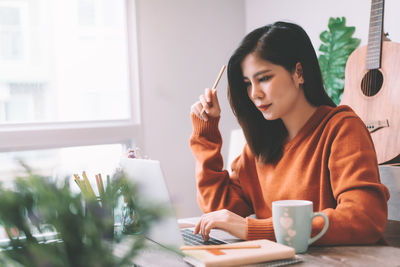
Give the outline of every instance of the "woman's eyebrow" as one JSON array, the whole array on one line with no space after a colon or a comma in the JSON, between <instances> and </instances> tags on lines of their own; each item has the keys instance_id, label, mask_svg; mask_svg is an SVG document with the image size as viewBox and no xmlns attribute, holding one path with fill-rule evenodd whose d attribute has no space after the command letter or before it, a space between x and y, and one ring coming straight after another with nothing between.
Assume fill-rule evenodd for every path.
<instances>
[{"instance_id":1,"label":"woman's eyebrow","mask_svg":"<svg viewBox=\"0 0 400 267\"><path fill-rule=\"evenodd\" d=\"M272 71L271 69L265 69L267 70L262 70L257 72L253 75L253 79L254 78L258 76Z\"/></svg>"},{"instance_id":2,"label":"woman's eyebrow","mask_svg":"<svg viewBox=\"0 0 400 267\"><path fill-rule=\"evenodd\" d=\"M253 76L253 78L256 78L257 76L273 71L270 69L265 69L267 70L263 70L256 72ZM244 81L245 80L250 80L245 76L243 76Z\"/></svg>"}]
</instances>

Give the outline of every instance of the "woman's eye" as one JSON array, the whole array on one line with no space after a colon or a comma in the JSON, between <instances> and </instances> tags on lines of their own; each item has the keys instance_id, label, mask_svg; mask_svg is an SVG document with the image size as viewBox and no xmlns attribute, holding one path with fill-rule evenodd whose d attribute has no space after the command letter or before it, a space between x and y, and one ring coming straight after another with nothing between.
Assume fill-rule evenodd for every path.
<instances>
[{"instance_id":1,"label":"woman's eye","mask_svg":"<svg viewBox=\"0 0 400 267\"><path fill-rule=\"evenodd\" d=\"M271 80L269 79L273 76L264 76L260 78L259 81L261 82Z\"/></svg>"},{"instance_id":2,"label":"woman's eye","mask_svg":"<svg viewBox=\"0 0 400 267\"><path fill-rule=\"evenodd\" d=\"M249 88L251 88L251 83L249 82L244 82L245 87L248 91Z\"/></svg>"}]
</instances>

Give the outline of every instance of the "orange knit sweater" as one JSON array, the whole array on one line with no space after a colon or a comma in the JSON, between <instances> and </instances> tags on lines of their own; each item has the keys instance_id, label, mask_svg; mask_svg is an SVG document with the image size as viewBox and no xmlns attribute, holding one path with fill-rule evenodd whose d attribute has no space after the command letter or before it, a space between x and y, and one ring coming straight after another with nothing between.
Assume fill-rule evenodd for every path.
<instances>
[{"instance_id":1,"label":"orange knit sweater","mask_svg":"<svg viewBox=\"0 0 400 267\"><path fill-rule=\"evenodd\" d=\"M347 106L332 107L320 106L302 128L294 139L285 144L282 158L275 164L265 164L258 161L246 145L242 153L232 164L232 175L223 169L223 162L221 154L222 139L218 127L219 118L203 121L192 115L192 119L194 130L189 143L196 160L196 175L198 191L198 202L204 213L222 209L227 209L247 218L247 240L264 238L274 240L272 217L272 202L276 200L291 199L301 199L313 201L314 211L323 211L329 218L329 227L327 233L316 243L323 244L373 244L382 239L387 217L387 202L389 195L387 188L380 183L377 160L372 140L363 123L355 113ZM323 218L315 217L312 226L313 234L319 233L323 226ZM256 218L246 217L255 213Z\"/></svg>"}]
</instances>

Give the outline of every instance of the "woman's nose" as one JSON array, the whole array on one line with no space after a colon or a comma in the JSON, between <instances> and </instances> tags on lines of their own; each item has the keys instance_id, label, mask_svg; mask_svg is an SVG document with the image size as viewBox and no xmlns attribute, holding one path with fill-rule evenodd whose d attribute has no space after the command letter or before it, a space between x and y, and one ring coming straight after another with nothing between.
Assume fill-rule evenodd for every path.
<instances>
[{"instance_id":1,"label":"woman's nose","mask_svg":"<svg viewBox=\"0 0 400 267\"><path fill-rule=\"evenodd\" d=\"M258 84L253 84L252 87L251 92L251 96L253 99L262 98L264 95L264 93L260 85Z\"/></svg>"}]
</instances>

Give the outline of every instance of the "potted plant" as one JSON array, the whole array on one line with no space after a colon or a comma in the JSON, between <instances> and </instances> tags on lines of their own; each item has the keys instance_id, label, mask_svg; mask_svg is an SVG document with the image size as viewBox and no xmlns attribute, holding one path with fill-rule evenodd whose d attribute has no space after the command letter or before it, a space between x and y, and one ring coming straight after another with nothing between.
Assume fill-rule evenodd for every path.
<instances>
[{"instance_id":1,"label":"potted plant","mask_svg":"<svg viewBox=\"0 0 400 267\"><path fill-rule=\"evenodd\" d=\"M13 189L7 189L0 185L0 222L9 237L9 241L1 243L0 265L5 266L132 266L132 259L144 245L144 237L153 222L159 219L161 208L158 204L146 202L140 195L135 184L131 183L122 171L116 171L105 185L101 199L84 194L73 192L70 187L70 179L59 181L51 177L45 177L34 174L28 166L24 166L26 171L26 177L16 177ZM126 242L125 254L116 256L113 247ZM125 209L117 211L123 214L122 228L117 227L115 211L120 208ZM124 205L120 205L122 198Z\"/></svg>"},{"instance_id":2,"label":"potted plant","mask_svg":"<svg viewBox=\"0 0 400 267\"><path fill-rule=\"evenodd\" d=\"M320 35L320 39L322 43L319 48L320 54L318 58L323 78L325 89L329 95L336 104L339 104L344 89L345 69L346 63L349 56L360 44L360 39L351 37L355 31L355 27L349 27L345 25L346 21L345 17L339 18L334 18L330 17L328 24L328 30L323 31Z\"/></svg>"}]
</instances>

